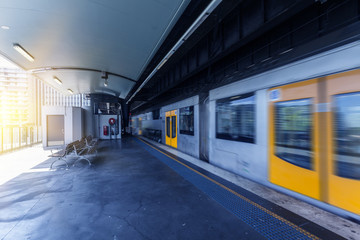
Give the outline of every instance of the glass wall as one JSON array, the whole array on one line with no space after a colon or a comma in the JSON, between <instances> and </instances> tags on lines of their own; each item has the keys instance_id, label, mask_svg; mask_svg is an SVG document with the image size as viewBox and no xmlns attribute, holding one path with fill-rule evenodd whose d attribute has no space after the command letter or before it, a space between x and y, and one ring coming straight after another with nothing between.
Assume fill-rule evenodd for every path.
<instances>
[{"instance_id":1,"label":"glass wall","mask_svg":"<svg viewBox=\"0 0 360 240\"><path fill-rule=\"evenodd\" d=\"M34 144L41 141L41 120L40 113L41 106L38 95L40 88L40 81L27 72L15 67L13 68L0 68L0 147L0 151L2 152Z\"/></svg>"},{"instance_id":2,"label":"glass wall","mask_svg":"<svg viewBox=\"0 0 360 240\"><path fill-rule=\"evenodd\" d=\"M13 68L0 67L0 152L8 151L14 149L42 142L41 129L42 124L41 113L42 106L76 106L74 107L90 106L90 98L85 94L81 94L65 95L58 91L54 88L27 72L14 66Z\"/></svg>"},{"instance_id":3,"label":"glass wall","mask_svg":"<svg viewBox=\"0 0 360 240\"><path fill-rule=\"evenodd\" d=\"M34 125L26 125L28 126L23 126L21 127L17 126L13 126L1 127L0 130L1 137L0 140L0 148L1 152L3 152L22 147L26 146L30 146L36 143L41 142L41 133L40 128Z\"/></svg>"},{"instance_id":4,"label":"glass wall","mask_svg":"<svg viewBox=\"0 0 360 240\"><path fill-rule=\"evenodd\" d=\"M217 138L244 142L255 143L255 97L254 93L249 93L228 98L221 99L216 101L216 136Z\"/></svg>"}]
</instances>

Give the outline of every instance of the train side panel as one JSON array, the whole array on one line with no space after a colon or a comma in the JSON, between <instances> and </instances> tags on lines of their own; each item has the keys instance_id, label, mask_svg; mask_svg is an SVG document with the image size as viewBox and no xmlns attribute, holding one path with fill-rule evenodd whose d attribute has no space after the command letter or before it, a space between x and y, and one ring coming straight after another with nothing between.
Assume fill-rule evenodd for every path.
<instances>
[{"instance_id":1,"label":"train side panel","mask_svg":"<svg viewBox=\"0 0 360 240\"><path fill-rule=\"evenodd\" d=\"M199 96L194 96L172 104L162 107L160 111L160 115L162 119L163 142L166 143L166 113L173 112L171 111L176 111L177 118L177 131L176 129L177 135L177 149L194 157L199 158ZM182 118L181 114L188 114L183 111L191 111L193 115L192 126L189 130L187 125L181 122ZM181 129L186 125L185 127L190 131L186 131ZM189 115L185 116L189 118Z\"/></svg>"},{"instance_id":2,"label":"train side panel","mask_svg":"<svg viewBox=\"0 0 360 240\"><path fill-rule=\"evenodd\" d=\"M353 70L360 68L360 43L358 41L281 67L210 91L210 142L210 163L249 178L267 184L272 183L314 199L329 203L348 211L345 215L359 214L359 194L349 189L358 189L360 176L356 175L359 167L353 167L351 171L345 172L346 167L351 165L358 166L354 157L358 152L357 148L353 147L355 140L349 141L347 139L358 139L358 123L353 119L358 118L357 107L360 103L352 102L352 108L346 99L358 99L359 83L359 70ZM253 94L255 97L255 139L252 143L230 139L225 139L219 134L216 114L226 112L223 102L228 100L228 106L239 104L235 98L244 98ZM341 124L335 125L334 116L338 117L340 124L345 115L334 111L344 111L348 107L349 115L346 123L347 129ZM295 86L310 83L316 81L315 87L303 91ZM313 116L309 118L312 123L308 128L303 120L306 115ZM331 83L335 77L339 86L331 89ZM335 161L332 157L339 159L337 169L334 168ZM288 88L286 97L281 95L281 91ZM237 118L230 116L227 121L234 122ZM333 128L337 127L337 138L331 135L335 132ZM336 144L343 146L335 153ZM246 107L238 115L247 114ZM300 136L295 138L289 138L289 134ZM311 142L310 149L304 142ZM298 174L299 178L292 178L294 174ZM300 140L294 146L293 140ZM307 157L313 161L303 161ZM340 91L345 85L348 89ZM311 91L315 91L313 95L309 95ZM335 108L337 103L341 108ZM327 139L327 144L321 139ZM328 93L329 89L335 93ZM323 154L325 148L328 152ZM351 135L348 129L352 129ZM320 120L326 118L325 122ZM330 95L325 99L326 94Z\"/></svg>"},{"instance_id":3,"label":"train side panel","mask_svg":"<svg viewBox=\"0 0 360 240\"><path fill-rule=\"evenodd\" d=\"M227 97L235 96L231 92L232 87L227 88L223 88L219 91L212 91L210 94L210 127L209 131L210 135L210 163L240 175L262 182L267 181L267 145L267 113L266 90L254 91L255 103L255 138L253 143L249 142L235 141L218 138L216 136L217 121L216 110L217 100ZM247 88L245 83L241 83L237 87L238 91L237 94L253 92L254 88L252 89Z\"/></svg>"}]
</instances>

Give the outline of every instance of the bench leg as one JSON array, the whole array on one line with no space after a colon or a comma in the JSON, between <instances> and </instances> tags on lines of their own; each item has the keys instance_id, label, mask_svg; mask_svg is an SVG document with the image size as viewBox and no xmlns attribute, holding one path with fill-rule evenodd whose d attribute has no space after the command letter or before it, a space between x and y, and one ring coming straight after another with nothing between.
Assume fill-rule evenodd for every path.
<instances>
[{"instance_id":1,"label":"bench leg","mask_svg":"<svg viewBox=\"0 0 360 240\"><path fill-rule=\"evenodd\" d=\"M82 156L74 162L73 166L75 166L75 165L78 161L85 160L88 162L89 166L91 166L91 162L89 161L90 160L85 157Z\"/></svg>"},{"instance_id":2,"label":"bench leg","mask_svg":"<svg viewBox=\"0 0 360 240\"><path fill-rule=\"evenodd\" d=\"M54 160L51 165L50 168L51 170L52 168L54 163L58 161L60 161L60 160L65 162L67 168L69 168L67 161L62 158L57 158L59 159Z\"/></svg>"}]
</instances>

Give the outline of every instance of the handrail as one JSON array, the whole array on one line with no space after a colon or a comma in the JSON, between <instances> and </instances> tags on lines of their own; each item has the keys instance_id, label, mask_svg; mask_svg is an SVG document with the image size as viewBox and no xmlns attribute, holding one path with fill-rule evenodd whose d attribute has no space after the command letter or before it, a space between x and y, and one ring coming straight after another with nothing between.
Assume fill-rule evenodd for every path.
<instances>
[{"instance_id":1,"label":"handrail","mask_svg":"<svg viewBox=\"0 0 360 240\"><path fill-rule=\"evenodd\" d=\"M11 151L17 149L39 143L42 141L41 132L41 127L33 124L25 124L23 125L9 125L0 127L0 153Z\"/></svg>"}]
</instances>

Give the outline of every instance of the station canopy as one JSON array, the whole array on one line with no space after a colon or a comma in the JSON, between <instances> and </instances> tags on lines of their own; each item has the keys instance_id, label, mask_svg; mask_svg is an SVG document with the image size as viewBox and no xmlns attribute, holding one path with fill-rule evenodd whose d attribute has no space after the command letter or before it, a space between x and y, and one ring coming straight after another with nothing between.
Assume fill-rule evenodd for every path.
<instances>
[{"instance_id":1,"label":"station canopy","mask_svg":"<svg viewBox=\"0 0 360 240\"><path fill-rule=\"evenodd\" d=\"M64 0L58 1L36 0L1 0L0 5L0 54L20 67L32 73L64 94L68 94L67 90L71 89L74 93L104 93L124 98L139 79L142 73L188 5L191 0ZM16 48L20 51L25 50L30 56L30 60L19 53ZM58 78L61 83L54 81L54 77Z\"/></svg>"}]
</instances>

